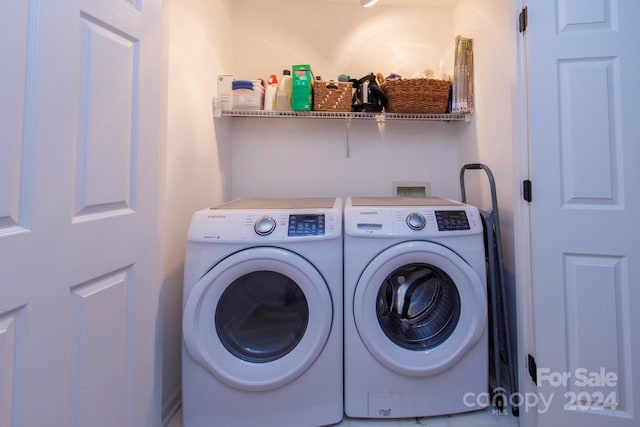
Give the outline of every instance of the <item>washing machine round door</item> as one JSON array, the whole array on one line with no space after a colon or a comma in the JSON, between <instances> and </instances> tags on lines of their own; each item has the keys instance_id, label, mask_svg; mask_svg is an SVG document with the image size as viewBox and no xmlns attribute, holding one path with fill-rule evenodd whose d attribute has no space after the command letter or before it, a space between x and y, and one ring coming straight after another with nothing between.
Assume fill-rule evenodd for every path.
<instances>
[{"instance_id":1,"label":"washing machine round door","mask_svg":"<svg viewBox=\"0 0 640 427\"><path fill-rule=\"evenodd\" d=\"M185 302L183 316L183 337L186 348L195 361L226 384L241 390L261 391L277 388L293 380L307 370L320 354L328 338L332 324L333 311L331 295L326 282L314 266L304 258L290 251L278 248L256 247L237 252L214 266L194 287Z\"/></svg>"},{"instance_id":2,"label":"washing machine round door","mask_svg":"<svg viewBox=\"0 0 640 427\"><path fill-rule=\"evenodd\" d=\"M398 244L383 251L368 264L359 279L355 289L353 311L358 334L371 354L382 364L399 373L412 376L432 375L446 370L458 361L481 337L486 327L487 317L486 282L457 254L444 246L430 242L417 241Z\"/></svg>"}]
</instances>

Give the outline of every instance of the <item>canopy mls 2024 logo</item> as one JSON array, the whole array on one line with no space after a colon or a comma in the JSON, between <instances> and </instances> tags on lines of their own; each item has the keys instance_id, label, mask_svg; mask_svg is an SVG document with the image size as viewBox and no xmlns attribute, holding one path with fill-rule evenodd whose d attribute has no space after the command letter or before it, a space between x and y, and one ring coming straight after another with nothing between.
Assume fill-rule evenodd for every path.
<instances>
[{"instance_id":1,"label":"canopy mls 2024 logo","mask_svg":"<svg viewBox=\"0 0 640 427\"><path fill-rule=\"evenodd\" d=\"M546 413L552 404L558 399L562 399L563 410L615 410L618 405L617 387L619 378L617 373L602 367L596 371L591 371L585 368L578 368L573 371L552 371L548 368L537 368L537 375L539 386L545 389L558 389L558 391L532 392L523 393L515 392L509 394L506 389L498 388L492 393L468 393L463 396L463 403L470 408L491 406L497 409L499 401L508 402L510 406L526 411L535 410L539 413Z\"/></svg>"}]
</instances>

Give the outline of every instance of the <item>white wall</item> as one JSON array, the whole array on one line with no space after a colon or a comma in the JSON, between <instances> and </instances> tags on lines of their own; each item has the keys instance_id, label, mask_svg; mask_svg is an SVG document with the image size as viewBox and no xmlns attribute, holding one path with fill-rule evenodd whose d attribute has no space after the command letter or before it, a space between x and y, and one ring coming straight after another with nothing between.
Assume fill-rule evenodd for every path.
<instances>
[{"instance_id":1,"label":"white wall","mask_svg":"<svg viewBox=\"0 0 640 427\"><path fill-rule=\"evenodd\" d=\"M480 162L489 166L495 178L502 238L507 297L511 307L516 307L516 296L517 284L515 279L516 217L521 201L518 169L520 162L518 155L517 119L518 111L517 64L517 41L516 3L511 0L494 0L490 2L479 2L475 0L458 0L454 18L457 32L473 38L475 69L475 112L473 121L463 134L461 140L473 139L476 143L460 145L459 164ZM492 208L488 180L483 171L470 171L465 172L467 201L489 212ZM515 348L516 313L513 309L511 314L513 352Z\"/></svg>"},{"instance_id":2,"label":"white wall","mask_svg":"<svg viewBox=\"0 0 640 427\"><path fill-rule=\"evenodd\" d=\"M267 4L261 0L235 0L234 6L239 13L235 14L234 28L235 66L236 78L266 78L272 73L279 73L295 64L310 64L315 74L327 79L337 79L339 74L345 73L355 77L361 77L371 72L381 72L385 75L394 72L407 76L417 70L428 68L436 71L440 64L440 56L453 39L453 2L440 0L414 1L416 6L394 6L392 1L381 1L373 8L362 8L357 0L335 2L317 1L270 0Z\"/></svg>"},{"instance_id":3,"label":"white wall","mask_svg":"<svg viewBox=\"0 0 640 427\"><path fill-rule=\"evenodd\" d=\"M391 195L393 181L428 181L432 183L432 192L443 197L457 197L457 183L449 166L457 162L457 148L451 123L389 122L379 127L374 121L353 121L347 134L347 122L340 120L265 119L258 121L249 119L233 120L233 160L232 185L234 197L292 197L370 195Z\"/></svg>"},{"instance_id":4,"label":"white wall","mask_svg":"<svg viewBox=\"0 0 640 427\"><path fill-rule=\"evenodd\" d=\"M186 243L186 232L193 212L222 201L229 196L230 156L228 131L221 122L214 130L211 106L211 99L217 88L216 75L228 70L232 61L232 47L227 42L232 26L233 9L230 1L181 0L169 2L169 45L167 132L163 205L164 229L160 231L164 237L164 273L162 310L164 349L163 378L163 419L170 415L180 401L180 366L183 262Z\"/></svg>"},{"instance_id":5,"label":"white wall","mask_svg":"<svg viewBox=\"0 0 640 427\"><path fill-rule=\"evenodd\" d=\"M432 194L445 197L458 198L457 160L459 144L474 144L473 140L459 141L460 131L470 125L466 123L387 122L382 129L374 122L353 121L347 133L347 121L280 119L233 119L232 197L270 196L359 195L391 195L393 181L431 181ZM315 74L327 79L335 79L342 73L361 78L370 72L395 73L407 76L418 70L430 69L439 74L443 62L445 70L451 70L453 62L453 3L439 1L417 2L413 5L393 6L381 2L373 8L362 9L357 2L298 2L275 0L265 7L258 0L239 0L233 5L246 12L235 14L235 78L267 78L270 73L280 74L282 69L298 63L310 63ZM346 156L347 138L350 157Z\"/></svg>"},{"instance_id":6,"label":"white wall","mask_svg":"<svg viewBox=\"0 0 640 427\"><path fill-rule=\"evenodd\" d=\"M513 212L519 196L519 185L515 178L516 152L515 122L517 111L516 35L515 6L511 0L494 0L490 2L479 2L475 0L459 0L456 10L455 19L457 32L473 38L475 69L475 111L473 121L461 136L463 140L475 139L475 144L464 144L460 146L460 165L473 162L480 162L489 166L496 178L501 221L505 227L505 236L509 249L508 253L513 253ZM487 183L486 176L481 172L474 173L470 171L465 174L469 183L468 195L471 202L485 209L491 208L488 186L483 185L474 187L474 183ZM509 265L514 265L510 256Z\"/></svg>"}]
</instances>

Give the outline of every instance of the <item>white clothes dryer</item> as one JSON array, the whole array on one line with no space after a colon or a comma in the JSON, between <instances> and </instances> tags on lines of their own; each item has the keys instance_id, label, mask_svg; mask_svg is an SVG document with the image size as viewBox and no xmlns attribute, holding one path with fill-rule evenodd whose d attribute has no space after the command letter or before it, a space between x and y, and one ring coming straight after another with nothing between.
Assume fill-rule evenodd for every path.
<instances>
[{"instance_id":1,"label":"white clothes dryer","mask_svg":"<svg viewBox=\"0 0 640 427\"><path fill-rule=\"evenodd\" d=\"M344 211L345 367L345 413L352 417L377 418L419 417L457 413L481 409L488 391L488 350L485 257L482 220L477 208L446 199L384 198L354 198L346 198Z\"/></svg>"},{"instance_id":2,"label":"white clothes dryer","mask_svg":"<svg viewBox=\"0 0 640 427\"><path fill-rule=\"evenodd\" d=\"M314 426L338 423L343 417L342 199L334 198L310 198L306 199L238 199L194 214L189 228L184 280L182 369L183 418L185 427L240 426Z\"/></svg>"}]
</instances>

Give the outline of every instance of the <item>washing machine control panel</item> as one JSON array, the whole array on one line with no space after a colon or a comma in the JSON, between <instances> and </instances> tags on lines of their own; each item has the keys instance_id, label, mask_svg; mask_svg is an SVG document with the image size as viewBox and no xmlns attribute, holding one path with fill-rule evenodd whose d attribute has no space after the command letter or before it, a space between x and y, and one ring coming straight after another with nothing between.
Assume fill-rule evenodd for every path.
<instances>
[{"instance_id":1,"label":"washing machine control panel","mask_svg":"<svg viewBox=\"0 0 640 427\"><path fill-rule=\"evenodd\" d=\"M344 224L346 234L364 236L419 237L473 234L482 233L483 227L480 213L475 207L467 205L428 207L417 206L409 207L398 206L390 207L371 207L349 206L345 209Z\"/></svg>"},{"instance_id":2,"label":"washing machine control panel","mask_svg":"<svg viewBox=\"0 0 640 427\"><path fill-rule=\"evenodd\" d=\"M462 210L447 210L443 211L435 211L435 215L438 228L441 231L470 230L470 226L468 217L466 211Z\"/></svg>"}]
</instances>

